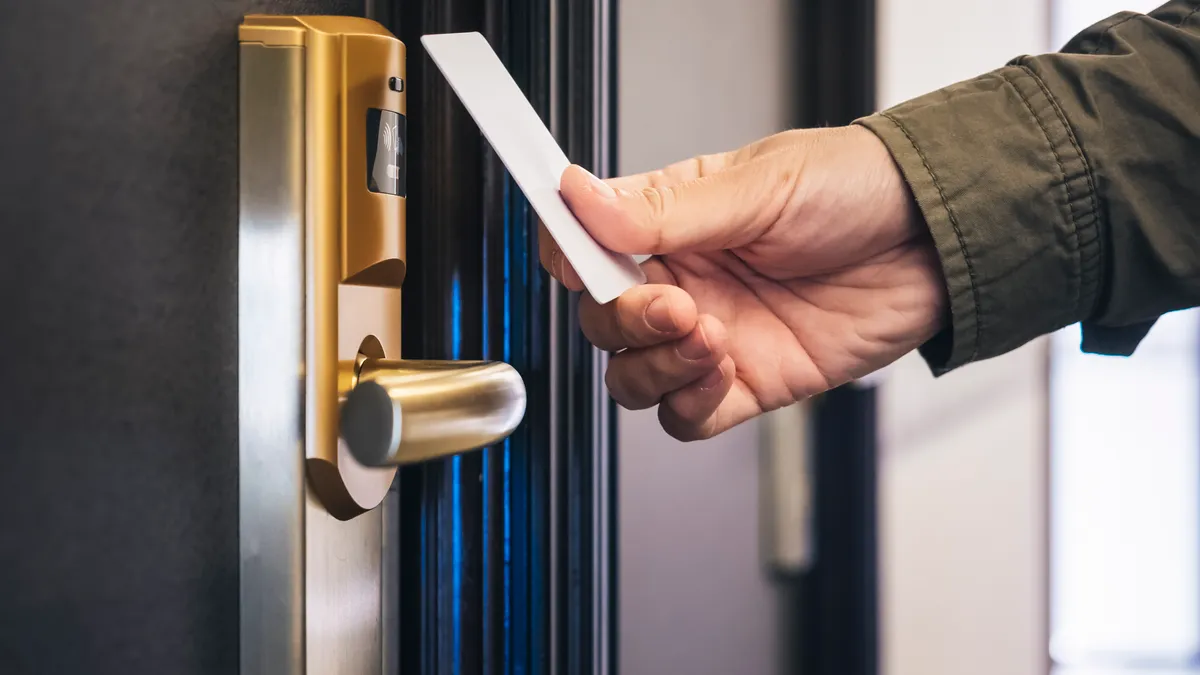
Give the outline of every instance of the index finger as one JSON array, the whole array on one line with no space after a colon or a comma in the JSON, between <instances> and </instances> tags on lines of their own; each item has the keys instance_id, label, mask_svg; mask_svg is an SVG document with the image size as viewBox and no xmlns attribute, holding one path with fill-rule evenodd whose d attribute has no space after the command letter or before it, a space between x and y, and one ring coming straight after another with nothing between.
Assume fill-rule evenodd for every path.
<instances>
[{"instance_id":1,"label":"index finger","mask_svg":"<svg viewBox=\"0 0 1200 675\"><path fill-rule=\"evenodd\" d=\"M676 286L661 284L648 284L632 288L607 305L599 305L588 293L581 297L579 307L579 321L585 336L598 348L609 351L651 346L683 337L696 326L698 315L694 301L687 292Z\"/></svg>"}]
</instances>

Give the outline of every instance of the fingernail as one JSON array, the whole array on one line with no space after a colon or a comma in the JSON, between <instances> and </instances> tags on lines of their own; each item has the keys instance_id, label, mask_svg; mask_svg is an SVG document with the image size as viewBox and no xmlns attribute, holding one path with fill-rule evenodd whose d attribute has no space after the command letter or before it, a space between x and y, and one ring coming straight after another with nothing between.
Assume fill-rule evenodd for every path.
<instances>
[{"instance_id":1,"label":"fingernail","mask_svg":"<svg viewBox=\"0 0 1200 675\"><path fill-rule=\"evenodd\" d=\"M561 282L563 279L562 254L557 250L551 252L551 267L550 271L552 276Z\"/></svg>"},{"instance_id":2,"label":"fingernail","mask_svg":"<svg viewBox=\"0 0 1200 675\"><path fill-rule=\"evenodd\" d=\"M608 184L591 173L587 171L590 183L592 189L596 194L605 199L613 199L616 195L615 190Z\"/></svg>"},{"instance_id":3,"label":"fingernail","mask_svg":"<svg viewBox=\"0 0 1200 675\"><path fill-rule=\"evenodd\" d=\"M724 378L724 374L721 368L718 367L700 379L697 384L701 390L710 390L720 385Z\"/></svg>"},{"instance_id":4,"label":"fingernail","mask_svg":"<svg viewBox=\"0 0 1200 675\"><path fill-rule=\"evenodd\" d=\"M697 326L697 329L680 343L677 349L679 354L685 359L693 361L701 359L710 355L711 351L703 326Z\"/></svg>"},{"instance_id":5,"label":"fingernail","mask_svg":"<svg viewBox=\"0 0 1200 675\"><path fill-rule=\"evenodd\" d=\"M661 297L656 297L646 308L644 314L644 319L651 328L661 333L671 333L676 330L675 323L672 316L669 303Z\"/></svg>"}]
</instances>

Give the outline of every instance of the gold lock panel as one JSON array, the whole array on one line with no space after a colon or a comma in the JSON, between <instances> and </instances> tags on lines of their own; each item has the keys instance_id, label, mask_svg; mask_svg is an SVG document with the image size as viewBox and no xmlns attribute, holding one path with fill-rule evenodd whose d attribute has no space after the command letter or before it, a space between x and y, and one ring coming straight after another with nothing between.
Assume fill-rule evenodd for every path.
<instances>
[{"instance_id":1,"label":"gold lock panel","mask_svg":"<svg viewBox=\"0 0 1200 675\"><path fill-rule=\"evenodd\" d=\"M385 534L394 530L398 497L389 493L398 465L466 451L501 440L517 426L525 409L525 389L518 374L504 363L408 362L401 355L401 287L406 275L405 46L374 21L353 17L247 16L240 28L239 115L238 407L241 673L381 673L384 636L396 632L396 539Z\"/></svg>"},{"instance_id":2,"label":"gold lock panel","mask_svg":"<svg viewBox=\"0 0 1200 675\"><path fill-rule=\"evenodd\" d=\"M404 81L405 46L375 22L355 17L247 15L239 31L242 46L303 47L303 93L305 276L305 453L308 478L325 508L338 519L349 519L380 504L389 489L396 469L366 468L353 460L338 435L339 401L354 383L354 364L363 341L379 355L399 356L399 291L405 274L405 201L403 189L394 194L370 190L367 150L371 140L379 153L378 128L368 129L369 117L388 112L403 121L407 98L401 87L389 86L393 78ZM389 142L400 140L389 127ZM371 289L347 289L357 285Z\"/></svg>"},{"instance_id":3,"label":"gold lock panel","mask_svg":"<svg viewBox=\"0 0 1200 675\"><path fill-rule=\"evenodd\" d=\"M309 483L329 513L345 521L373 508L385 498L398 464L457 453L502 440L521 422L526 393L518 375L506 364L413 363L400 360L400 289L405 277L405 152L406 142L405 46L375 22L355 17L247 15L239 31L245 61L247 48L302 48L304 241L304 388L305 462ZM348 415L349 426L341 422L341 404L349 398L356 402ZM360 383L371 393L351 394ZM256 84L243 80L243 94Z\"/></svg>"}]
</instances>

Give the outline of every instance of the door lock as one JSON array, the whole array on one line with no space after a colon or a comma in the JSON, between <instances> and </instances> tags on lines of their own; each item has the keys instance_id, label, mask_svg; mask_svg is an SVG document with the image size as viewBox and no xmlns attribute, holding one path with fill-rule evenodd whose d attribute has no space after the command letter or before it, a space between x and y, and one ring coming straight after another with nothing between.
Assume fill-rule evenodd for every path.
<instances>
[{"instance_id":1,"label":"door lock","mask_svg":"<svg viewBox=\"0 0 1200 675\"><path fill-rule=\"evenodd\" d=\"M377 506L384 499L399 464L426 460L479 448L502 440L514 430L524 415L526 392L517 371L503 363L402 360L400 349L400 290L406 274L406 129L405 46L376 22L354 17L249 15L240 27L242 66L242 227L270 236L284 187L293 200L291 216L303 220L303 279L279 278L278 283L303 283L303 390L305 471L309 483L328 513L346 521ZM257 152L287 154L288 186L279 185L279 169L256 179ZM269 147L262 139L277 136L276 124L294 125L298 147ZM302 53L294 67L271 66L281 48ZM272 265L269 246L261 260L243 260L241 265Z\"/></svg>"}]
</instances>

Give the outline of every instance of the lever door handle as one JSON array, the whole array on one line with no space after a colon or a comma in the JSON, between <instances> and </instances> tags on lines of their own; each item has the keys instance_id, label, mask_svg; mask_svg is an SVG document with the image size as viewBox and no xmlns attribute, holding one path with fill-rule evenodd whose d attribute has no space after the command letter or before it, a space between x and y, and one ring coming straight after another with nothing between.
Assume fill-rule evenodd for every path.
<instances>
[{"instance_id":1,"label":"lever door handle","mask_svg":"<svg viewBox=\"0 0 1200 675\"><path fill-rule=\"evenodd\" d=\"M367 358L358 365L357 381L342 405L340 419L341 435L356 460L367 466L390 466L412 463L455 454L491 445L506 438L522 420L526 405L526 392L522 379L515 369L503 362L390 360Z\"/></svg>"}]
</instances>

